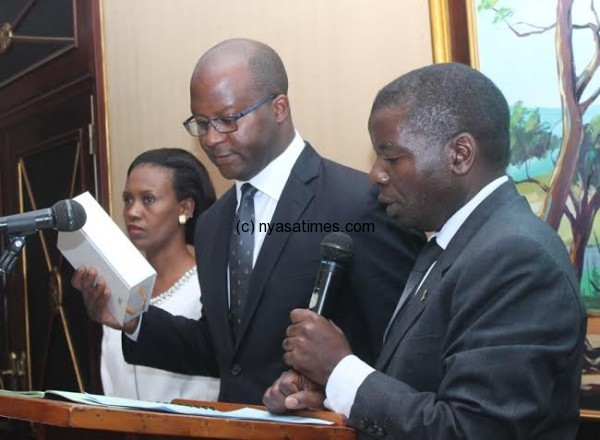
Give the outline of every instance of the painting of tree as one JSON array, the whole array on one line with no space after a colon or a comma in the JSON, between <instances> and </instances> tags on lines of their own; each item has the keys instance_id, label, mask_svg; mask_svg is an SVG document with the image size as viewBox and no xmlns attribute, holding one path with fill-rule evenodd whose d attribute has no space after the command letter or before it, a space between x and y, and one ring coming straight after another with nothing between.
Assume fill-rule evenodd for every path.
<instances>
[{"instance_id":1,"label":"painting of tree","mask_svg":"<svg viewBox=\"0 0 600 440\"><path fill-rule=\"evenodd\" d=\"M600 92L600 85L596 74L600 65L600 20L594 0L547 0L539 4L538 8L553 9L551 16L547 14L544 23L537 21L542 14L519 15L519 9L524 9L524 3L507 0L479 0L477 4L478 21L486 20L494 26L501 26L518 39L534 39L551 33L554 45L541 47L534 56L538 56L540 51L552 52L556 79L554 84L559 102L556 109L556 122L551 123L542 116L550 114L552 109L535 107L535 103L524 103L521 99L511 103L511 165L520 172L513 177L523 193L537 193L540 202L532 205L549 225L559 232L569 247L570 256L580 280L583 297L590 312L600 312L600 233L595 232L596 215L600 207L600 107L594 107ZM542 161L552 163L547 173L533 174L532 165ZM588 39L584 47L581 43L583 38ZM575 18L574 7L578 8Z\"/></svg>"}]
</instances>

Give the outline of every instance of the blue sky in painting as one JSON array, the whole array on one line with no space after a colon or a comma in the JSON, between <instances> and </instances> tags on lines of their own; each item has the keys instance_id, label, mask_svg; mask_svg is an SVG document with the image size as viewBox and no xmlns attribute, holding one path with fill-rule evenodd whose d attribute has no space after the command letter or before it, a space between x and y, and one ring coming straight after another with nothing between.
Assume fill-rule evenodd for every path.
<instances>
[{"instance_id":1,"label":"blue sky in painting","mask_svg":"<svg viewBox=\"0 0 600 440\"><path fill-rule=\"evenodd\" d=\"M557 80L557 72L555 52L555 33L553 29L542 34L523 37L516 37L504 23L492 23L493 14L487 10L477 14L477 29L480 65L481 71L492 78L503 91L511 105L518 100L522 100L527 107L560 108L560 101ZM512 23L523 22L539 26L548 26L556 21L556 0L500 0L498 5L513 9L515 15L510 19ZM574 31L575 61L577 72L584 68L593 53L594 43L589 30ZM589 6L589 0L575 0L573 8L573 23L583 24L593 20ZM600 86L600 78L596 78L588 88L588 92ZM518 29L523 32L532 30L530 26L518 25ZM595 0L595 6L600 12L600 0ZM480 0L471 0L478 4Z\"/></svg>"},{"instance_id":2,"label":"blue sky in painting","mask_svg":"<svg viewBox=\"0 0 600 440\"><path fill-rule=\"evenodd\" d=\"M493 14L489 11L477 12L477 34L480 70L491 78L502 90L511 106L519 100L523 101L525 106L539 109L543 121L548 122L556 135L561 136L561 112L555 49L555 28L540 34L523 37L518 37L503 23L492 23ZM535 30L530 26L518 22L527 23L535 26L546 27L556 22L557 0L500 0L497 6L511 8L515 14L509 19L521 33ZM586 66L594 52L594 42L589 30L574 31L573 37L576 70L577 74ZM533 178L550 172L558 152L551 157L529 160L527 166L528 172ZM573 8L573 23L582 24L594 20L587 0L575 0ZM525 166L509 166L509 175L518 180L525 177ZM584 122L588 122L591 117L600 113L600 107L598 101L584 115ZM600 78L597 74L584 93L584 98L600 85ZM595 7L600 11L600 0L594 0ZM480 0L471 0L478 4Z\"/></svg>"}]
</instances>

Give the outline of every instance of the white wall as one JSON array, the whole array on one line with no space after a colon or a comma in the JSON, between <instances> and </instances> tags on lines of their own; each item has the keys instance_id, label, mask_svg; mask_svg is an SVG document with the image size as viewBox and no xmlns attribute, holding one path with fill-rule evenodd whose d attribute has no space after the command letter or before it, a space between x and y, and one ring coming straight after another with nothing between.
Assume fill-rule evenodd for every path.
<instances>
[{"instance_id":1,"label":"white wall","mask_svg":"<svg viewBox=\"0 0 600 440\"><path fill-rule=\"evenodd\" d=\"M209 163L195 140L186 133L181 123L189 114L189 78L196 61L203 52L218 42L230 37L248 37L268 43L280 54L287 68L290 84L289 92L294 122L301 134L323 155L353 167L368 171L372 159L366 124L371 103L378 89L404 72L432 62L428 2L421 0L232 0L225 2L213 0L102 0L109 140L110 144L113 217L120 222L122 204L120 197L129 163L138 154L147 149L161 147L182 147L195 152L204 163ZM211 164L209 169L220 195L229 185Z\"/></svg>"}]
</instances>

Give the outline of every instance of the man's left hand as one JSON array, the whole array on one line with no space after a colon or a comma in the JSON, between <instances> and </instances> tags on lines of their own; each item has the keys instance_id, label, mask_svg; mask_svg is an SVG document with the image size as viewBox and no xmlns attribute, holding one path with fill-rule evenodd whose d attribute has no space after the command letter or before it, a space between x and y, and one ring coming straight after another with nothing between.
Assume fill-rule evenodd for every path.
<instances>
[{"instance_id":1,"label":"man's left hand","mask_svg":"<svg viewBox=\"0 0 600 440\"><path fill-rule=\"evenodd\" d=\"M283 414L290 410L308 409L311 410L322 410L325 397L321 387L315 384L299 373L293 370L288 370L281 375L272 386L268 388L263 397L263 402L270 412L276 414Z\"/></svg>"},{"instance_id":2,"label":"man's left hand","mask_svg":"<svg viewBox=\"0 0 600 440\"><path fill-rule=\"evenodd\" d=\"M349 344L340 328L325 318L307 309L295 309L290 314L292 323L286 330L286 338L283 343L283 348L285 349L284 360L289 366L302 373L317 384L325 386L331 373L340 360L352 353Z\"/></svg>"}]
</instances>

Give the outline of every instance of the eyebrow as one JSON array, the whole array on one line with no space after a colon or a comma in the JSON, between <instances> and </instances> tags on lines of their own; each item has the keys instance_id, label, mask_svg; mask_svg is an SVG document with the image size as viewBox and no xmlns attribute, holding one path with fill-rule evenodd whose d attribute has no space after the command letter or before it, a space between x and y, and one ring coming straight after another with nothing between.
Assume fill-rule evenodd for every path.
<instances>
[{"instance_id":1,"label":"eyebrow","mask_svg":"<svg viewBox=\"0 0 600 440\"><path fill-rule=\"evenodd\" d=\"M197 120L201 120L206 121L218 119L226 119L231 117L232 115L217 116L212 118L206 117L208 116L192 114L193 117Z\"/></svg>"},{"instance_id":2,"label":"eyebrow","mask_svg":"<svg viewBox=\"0 0 600 440\"><path fill-rule=\"evenodd\" d=\"M391 143L392 142L387 141L376 145L376 149L381 152L386 152L392 149L393 149L397 147Z\"/></svg>"},{"instance_id":3,"label":"eyebrow","mask_svg":"<svg viewBox=\"0 0 600 440\"><path fill-rule=\"evenodd\" d=\"M218 119L230 117L232 115L219 116L213 117L215 118L210 118L204 115L195 113L192 110L191 115L196 118L213 119ZM229 112L234 111L234 106L232 105L228 105L222 109L217 112L218 115L218 113Z\"/></svg>"},{"instance_id":4,"label":"eyebrow","mask_svg":"<svg viewBox=\"0 0 600 440\"><path fill-rule=\"evenodd\" d=\"M136 194L144 195L151 194L153 195L156 194L159 190L155 188L153 189L143 189L135 192L133 191L123 191L122 194L123 196L128 195L132 196Z\"/></svg>"}]
</instances>

